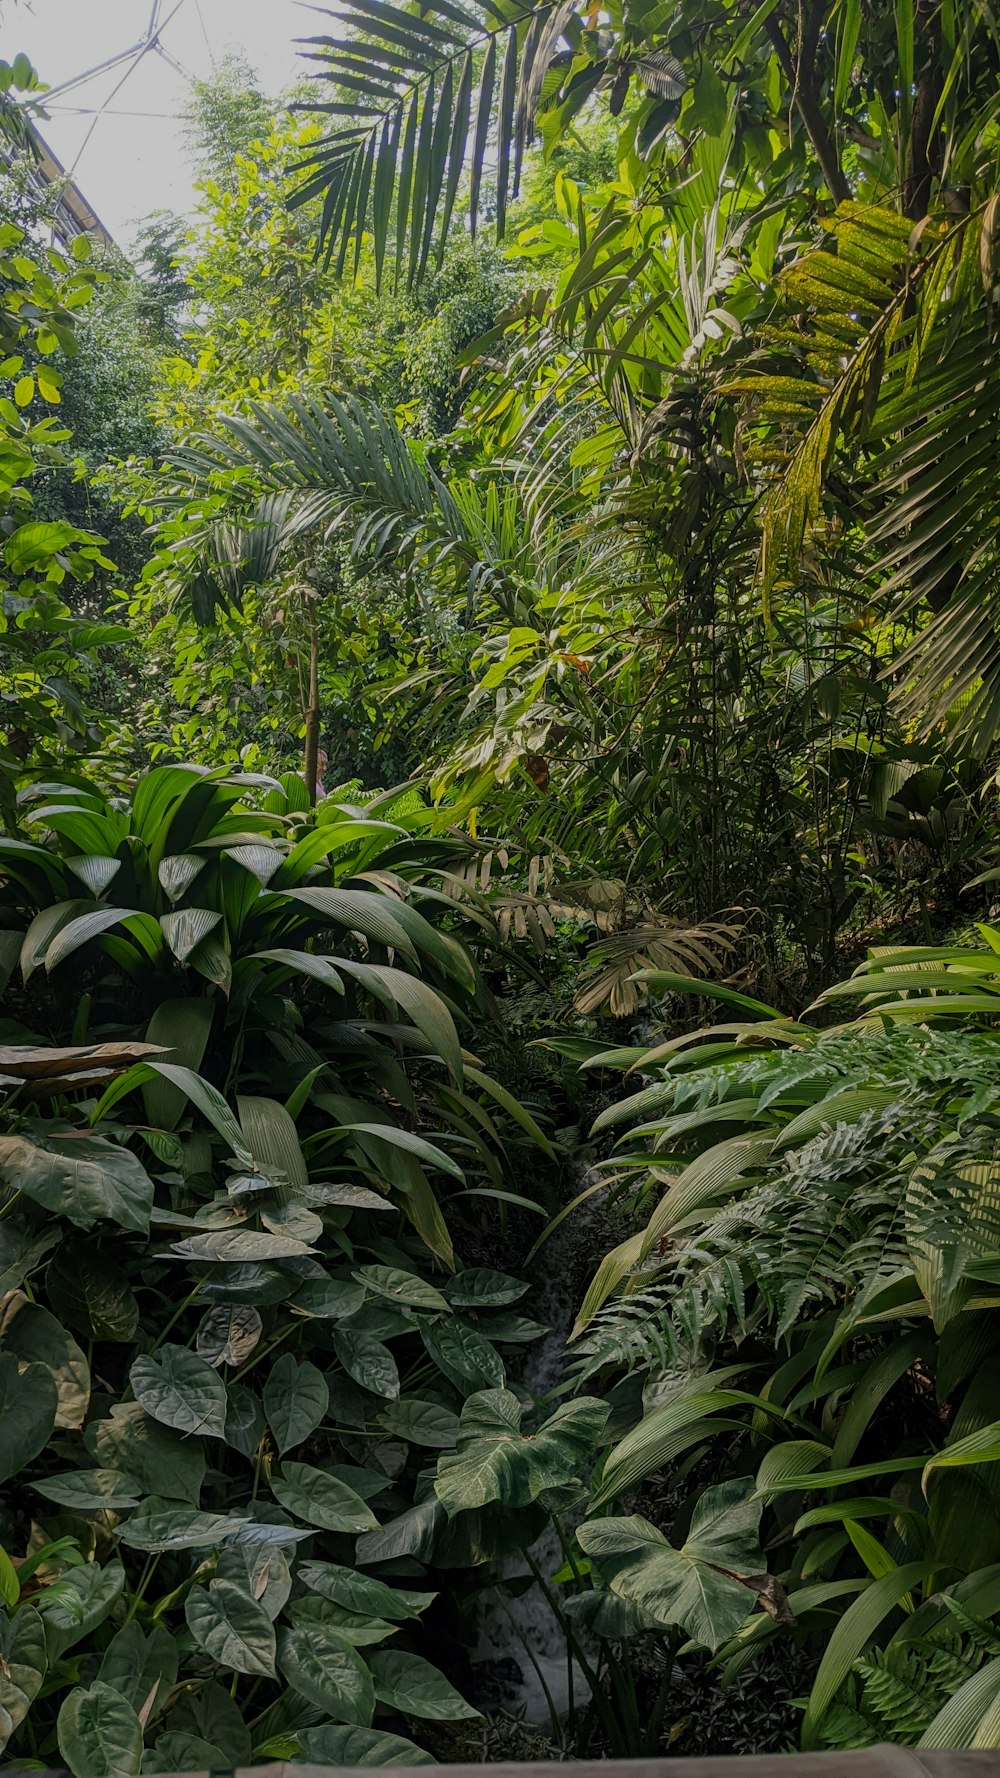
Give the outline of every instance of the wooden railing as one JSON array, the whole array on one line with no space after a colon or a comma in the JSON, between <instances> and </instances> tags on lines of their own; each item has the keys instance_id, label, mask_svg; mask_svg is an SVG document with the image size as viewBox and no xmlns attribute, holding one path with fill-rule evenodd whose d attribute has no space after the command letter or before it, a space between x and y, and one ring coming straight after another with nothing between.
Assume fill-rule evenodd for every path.
<instances>
[{"instance_id":1,"label":"wooden railing","mask_svg":"<svg viewBox=\"0 0 1000 1778\"><path fill-rule=\"evenodd\" d=\"M628 1761L451 1765L409 1768L380 1768L387 1778L428 1778L431 1771L439 1778L554 1778L638 1778L1000 1778L1000 1750L975 1751L936 1749L912 1749L886 1745L858 1751L806 1754L660 1759ZM373 1778L373 1768L335 1768L287 1762L236 1769L235 1778L329 1778L336 1771L344 1778ZM216 1778L216 1774L186 1774L165 1778ZM66 1772L50 1772L34 1778L70 1778Z\"/></svg>"}]
</instances>

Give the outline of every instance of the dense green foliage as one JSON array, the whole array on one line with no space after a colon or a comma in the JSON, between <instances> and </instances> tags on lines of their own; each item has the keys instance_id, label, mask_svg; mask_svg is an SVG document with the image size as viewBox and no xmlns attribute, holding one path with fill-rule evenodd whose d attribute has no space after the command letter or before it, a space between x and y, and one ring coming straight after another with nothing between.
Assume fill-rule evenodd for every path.
<instances>
[{"instance_id":1,"label":"dense green foliage","mask_svg":"<svg viewBox=\"0 0 1000 1778\"><path fill-rule=\"evenodd\" d=\"M0 130L11 149L0 218L0 983L0 1739L5 1767L64 1764L79 1778L293 1759L335 1766L483 1756L513 1731L475 1657L482 1627L503 1621L546 1714L524 1730L562 1753L637 1756L697 1745L699 1703L722 1752L777 1746L1000 1746L1000 1047L997 567L997 32L980 5L610 3L602 12L466 0L345 1L313 45L312 78L273 104L238 60L193 88L187 124L200 197L196 219L149 218L136 258L50 244L52 218L25 172L33 69L0 62ZM752 1709L756 1675L775 1700L766 1728ZM544 1650L519 1612L544 1612Z\"/></svg>"}]
</instances>

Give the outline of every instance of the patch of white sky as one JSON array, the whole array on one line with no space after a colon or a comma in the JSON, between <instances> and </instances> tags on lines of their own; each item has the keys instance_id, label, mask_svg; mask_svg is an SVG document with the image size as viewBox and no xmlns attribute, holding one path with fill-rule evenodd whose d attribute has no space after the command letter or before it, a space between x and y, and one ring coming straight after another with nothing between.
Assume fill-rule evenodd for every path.
<instances>
[{"instance_id":1,"label":"patch of white sky","mask_svg":"<svg viewBox=\"0 0 1000 1778\"><path fill-rule=\"evenodd\" d=\"M159 0L164 56L151 49L102 72L45 102L49 118L41 120L42 133L111 234L127 251L143 218L160 209L188 216L195 206L194 173L185 146L182 116L192 78L206 78L227 53L240 52L257 72L262 90L275 97L308 70L295 40L322 33L327 22L316 9L294 0L173 0ZM153 0L7 0L0 12L3 59L25 52L48 87L56 88L139 43L149 24Z\"/></svg>"}]
</instances>

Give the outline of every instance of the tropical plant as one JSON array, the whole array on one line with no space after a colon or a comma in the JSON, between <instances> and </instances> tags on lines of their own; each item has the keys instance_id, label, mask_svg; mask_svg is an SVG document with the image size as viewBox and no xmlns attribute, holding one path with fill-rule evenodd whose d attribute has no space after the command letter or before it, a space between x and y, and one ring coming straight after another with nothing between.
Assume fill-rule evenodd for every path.
<instances>
[{"instance_id":1,"label":"tropical plant","mask_svg":"<svg viewBox=\"0 0 1000 1778\"><path fill-rule=\"evenodd\" d=\"M430 1550L401 1566L391 1522L403 1507L425 1512L428 1454L463 1446L463 1403L507 1403L504 1357L539 1330L515 1309L528 1284L483 1266L461 1268L433 1179L452 1183L452 1223L480 1200L526 1202L506 1189L504 1146L495 1115L543 1150L549 1146L528 1112L479 1068L456 1034L482 995L468 950L425 915L455 916L455 903L425 881L451 849L420 834L419 798L364 811L324 804L316 820L304 816L305 786L170 766L145 775L130 799L104 797L79 775L21 787L25 829L0 841L7 911L5 962L32 986L28 1011L62 1047L9 1046L0 1053L3 1304L1 1329L5 1732L15 1760L60 1757L76 1777L294 1755L327 1765L430 1757L398 1731L476 1714L427 1656L421 1619L435 1599ZM526 1448L527 1478L513 1505L568 1477L589 1451L580 1403L550 1437ZM463 1533L465 1472L460 1463L446 1507ZM479 1561L477 1515L458 1561Z\"/></svg>"},{"instance_id":2,"label":"tropical plant","mask_svg":"<svg viewBox=\"0 0 1000 1778\"><path fill-rule=\"evenodd\" d=\"M640 1227L601 1263L578 1317L574 1383L610 1397L616 1440L598 1473L590 1508L596 1514L671 1466L678 1477L709 1461L716 1438L725 1435L726 1465L768 1515L764 1546L784 1553L758 1615L733 1600L714 1642L723 1671L738 1671L778 1634L823 1649L803 1726L804 1744L867 1744L890 1721L896 1738L928 1744L995 1745L996 1664L981 1659L993 1630L972 1625L1000 1611L993 1570L1000 1544L996 1470L1000 1433L991 1405L997 1355L1000 1228L996 1187L997 937L984 927L984 946L881 948L850 980L827 991L823 1004L860 999L857 1023L825 1029L787 1019L731 990L706 988L739 1018L647 1049L592 1055L589 1066L640 1070L649 1084L599 1117L600 1130L631 1123L610 1169L639 1212ZM611 1556L610 1586L644 1607L682 1585L683 1573L654 1525L594 1517L578 1533L585 1551ZM748 1569L734 1558L718 1564L738 1576ZM681 978L659 977L659 991L685 985Z\"/></svg>"}]
</instances>

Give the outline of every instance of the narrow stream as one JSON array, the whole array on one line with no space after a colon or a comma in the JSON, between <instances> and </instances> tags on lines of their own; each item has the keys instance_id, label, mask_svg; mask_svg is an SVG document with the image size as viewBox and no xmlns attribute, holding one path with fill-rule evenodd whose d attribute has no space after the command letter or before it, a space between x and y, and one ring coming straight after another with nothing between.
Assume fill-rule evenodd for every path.
<instances>
[{"instance_id":1,"label":"narrow stream","mask_svg":"<svg viewBox=\"0 0 1000 1778\"><path fill-rule=\"evenodd\" d=\"M471 1659L481 1672L491 1708L500 1708L531 1725L556 1733L553 1717L563 1718L574 1700L579 1704L589 1692L579 1664L569 1662L563 1632L538 1585L522 1592L505 1592L502 1605L495 1590L485 1594L478 1616L478 1637ZM545 1396L562 1377L566 1343L580 1299L593 1268L593 1255L587 1239L589 1227L604 1195L597 1192L558 1228L542 1250L530 1312L549 1329L530 1351L516 1387L535 1399ZM565 1560L555 1530L548 1529L530 1547L532 1558L546 1578L561 1569ZM500 1565L500 1580L511 1583L529 1575L523 1555L517 1552ZM569 1182L568 1198L574 1197L595 1177L581 1170L580 1177ZM583 1638L589 1659L589 1639Z\"/></svg>"}]
</instances>

